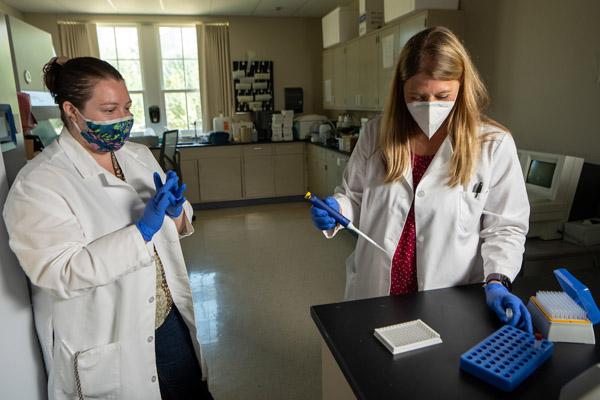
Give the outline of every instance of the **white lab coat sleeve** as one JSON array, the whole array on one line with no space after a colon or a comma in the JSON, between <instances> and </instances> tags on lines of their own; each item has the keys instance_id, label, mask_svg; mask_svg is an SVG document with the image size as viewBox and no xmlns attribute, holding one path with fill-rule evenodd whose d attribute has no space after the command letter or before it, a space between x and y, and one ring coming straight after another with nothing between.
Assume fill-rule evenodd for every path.
<instances>
[{"instance_id":1,"label":"white lab coat sleeve","mask_svg":"<svg viewBox=\"0 0 600 400\"><path fill-rule=\"evenodd\" d=\"M123 275L154 264L152 252L135 225L130 225L92 241L88 243L81 226L76 217L72 212L67 201L56 193L40 185L21 180L15 183L6 202L3 214L9 234L9 244L32 283L37 286L48 290L54 295L61 298L75 297L91 289L112 283Z\"/></svg>"},{"instance_id":2,"label":"white lab coat sleeve","mask_svg":"<svg viewBox=\"0 0 600 400\"><path fill-rule=\"evenodd\" d=\"M193 212L194 212L192 207L188 200L184 204L183 209L185 214L184 217L184 222L183 220L184 225L182 230L179 234L179 239L189 236L194 233L194 229L192 223Z\"/></svg>"},{"instance_id":3,"label":"white lab coat sleeve","mask_svg":"<svg viewBox=\"0 0 600 400\"><path fill-rule=\"evenodd\" d=\"M368 158L373 152L377 134L378 124L370 123L364 133L360 135L344 172L341 184L335 188L333 197L337 200L340 205L341 213L352 222L354 226L359 226L360 212L363 193L365 185L365 178ZM338 224L335 229L328 231L324 231L325 236L329 238L333 237L342 227Z\"/></svg>"},{"instance_id":4,"label":"white lab coat sleeve","mask_svg":"<svg viewBox=\"0 0 600 400\"><path fill-rule=\"evenodd\" d=\"M530 208L525 185L515 143L511 135L506 133L494 151L492 165L491 179L488 196L484 208L480 235L482 239L481 254L483 259L484 277L492 273L500 273L514 280L520 271L528 226Z\"/></svg>"}]
</instances>

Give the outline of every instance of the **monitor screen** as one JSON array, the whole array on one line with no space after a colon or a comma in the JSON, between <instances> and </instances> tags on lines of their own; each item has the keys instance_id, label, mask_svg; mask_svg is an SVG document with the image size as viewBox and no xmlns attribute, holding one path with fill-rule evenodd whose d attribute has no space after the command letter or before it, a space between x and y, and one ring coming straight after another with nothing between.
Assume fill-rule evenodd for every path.
<instances>
[{"instance_id":1,"label":"monitor screen","mask_svg":"<svg viewBox=\"0 0 600 400\"><path fill-rule=\"evenodd\" d=\"M526 183L547 188L551 188L554 174L556 166L556 163L537 160L531 160L529 168L526 179Z\"/></svg>"}]
</instances>

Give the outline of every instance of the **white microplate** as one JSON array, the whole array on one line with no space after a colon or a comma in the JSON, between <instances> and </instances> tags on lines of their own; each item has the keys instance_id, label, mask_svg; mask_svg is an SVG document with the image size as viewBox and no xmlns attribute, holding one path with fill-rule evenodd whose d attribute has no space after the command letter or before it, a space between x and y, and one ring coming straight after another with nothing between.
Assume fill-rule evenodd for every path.
<instances>
[{"instance_id":1,"label":"white microplate","mask_svg":"<svg viewBox=\"0 0 600 400\"><path fill-rule=\"evenodd\" d=\"M374 335L379 339L390 352L395 355L400 353L437 344L442 342L440 335L421 320L419 319L408 322L375 329Z\"/></svg>"}]
</instances>

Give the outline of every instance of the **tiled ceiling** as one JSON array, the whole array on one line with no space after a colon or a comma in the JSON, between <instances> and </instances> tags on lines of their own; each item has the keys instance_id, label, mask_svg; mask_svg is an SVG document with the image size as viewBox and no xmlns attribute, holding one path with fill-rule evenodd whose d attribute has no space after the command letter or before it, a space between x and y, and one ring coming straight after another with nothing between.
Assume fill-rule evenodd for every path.
<instances>
[{"instance_id":1,"label":"tiled ceiling","mask_svg":"<svg viewBox=\"0 0 600 400\"><path fill-rule=\"evenodd\" d=\"M309 17L321 17L338 6L352 3L352 0L76 0L1 0L5 3L23 12L32 12L70 14L154 14L181 15L230 16Z\"/></svg>"}]
</instances>

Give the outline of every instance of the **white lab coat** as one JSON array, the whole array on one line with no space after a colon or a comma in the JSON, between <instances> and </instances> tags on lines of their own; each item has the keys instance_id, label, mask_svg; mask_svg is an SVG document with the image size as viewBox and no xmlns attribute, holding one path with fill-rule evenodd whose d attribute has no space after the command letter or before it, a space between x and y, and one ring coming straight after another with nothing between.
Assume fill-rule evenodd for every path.
<instances>
[{"instance_id":1,"label":"white lab coat","mask_svg":"<svg viewBox=\"0 0 600 400\"><path fill-rule=\"evenodd\" d=\"M480 160L468 185L451 188L447 185L452 148L450 137L445 139L417 187L413 189L411 168L407 171L401 181L388 184L383 183L385 170L377 144L379 125L379 118L368 123L356 146L345 171L342 184L336 188L334 196L340 204L342 213L360 229L391 253L386 254L359 237L354 252L348 257L346 265L346 300L389 295L392 257L398 243L414 197L415 205L417 277L419 290L427 290L480 282L490 273L501 273L514 280L520 269L525 238L528 229L529 203L515 145L511 135L492 125L482 125L481 135L492 135L483 145ZM479 181L483 183L481 193L476 197L472 190ZM338 230L325 234L331 238Z\"/></svg>"},{"instance_id":2,"label":"white lab coat","mask_svg":"<svg viewBox=\"0 0 600 400\"><path fill-rule=\"evenodd\" d=\"M22 169L10 190L3 213L10 237L10 245L33 285L33 303L36 327L48 373L48 393L50 399L77 399L74 362L76 353L81 389L85 398L120 399L160 399L154 352L156 276L152 245L156 249L163 263L167 281L174 301L189 329L197 356L202 362L204 377L206 371L197 340L191 292L180 242L180 236L172 219L166 217L160 230L147 245L134 224L141 216L146 203L154 193L153 172L162 170L147 147L129 142L115 154L127 180L123 182L102 168L67 131L63 130L59 138ZM194 211L187 202L184 207L187 218L181 238L194 232L190 220Z\"/></svg>"}]
</instances>

